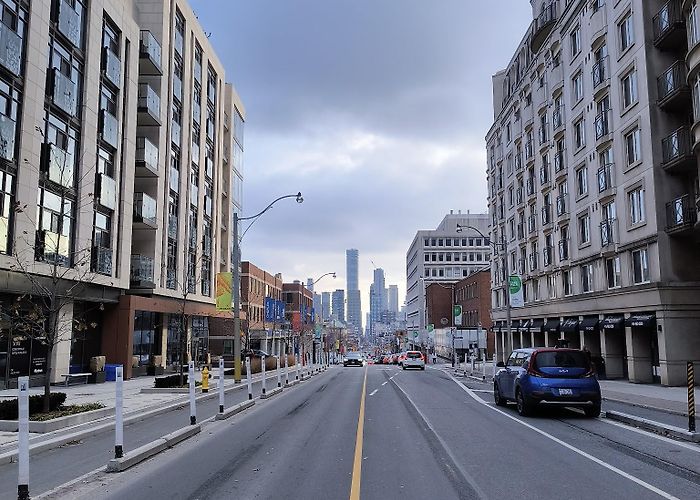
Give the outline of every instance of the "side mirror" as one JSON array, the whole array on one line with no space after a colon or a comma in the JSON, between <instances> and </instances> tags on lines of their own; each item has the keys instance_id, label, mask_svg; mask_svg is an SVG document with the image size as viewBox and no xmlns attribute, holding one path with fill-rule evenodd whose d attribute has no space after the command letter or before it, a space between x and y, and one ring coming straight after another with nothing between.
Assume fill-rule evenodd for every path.
<instances>
[{"instance_id":1,"label":"side mirror","mask_svg":"<svg viewBox=\"0 0 700 500\"><path fill-rule=\"evenodd\" d=\"M505 363L503 361L499 361L498 363L497 361L496 367L501 367L501 368L505 367Z\"/></svg>"}]
</instances>

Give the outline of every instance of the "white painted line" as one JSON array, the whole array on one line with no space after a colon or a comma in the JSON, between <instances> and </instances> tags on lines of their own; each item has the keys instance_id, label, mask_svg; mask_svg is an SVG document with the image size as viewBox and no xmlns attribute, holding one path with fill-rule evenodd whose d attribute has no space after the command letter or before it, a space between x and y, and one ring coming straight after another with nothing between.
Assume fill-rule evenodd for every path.
<instances>
[{"instance_id":1,"label":"white painted line","mask_svg":"<svg viewBox=\"0 0 700 500\"><path fill-rule=\"evenodd\" d=\"M681 500L667 492L656 487L592 455L554 436L487 403L479 397L470 389L465 386L451 375L447 375L471 397L476 401L490 409L526 427L551 440L576 453L629 480L651 491L664 498L671 500Z\"/></svg>"},{"instance_id":2,"label":"white painted line","mask_svg":"<svg viewBox=\"0 0 700 500\"><path fill-rule=\"evenodd\" d=\"M386 382L386 381L381 384L383 386L387 384L388 382Z\"/></svg>"},{"instance_id":3,"label":"white painted line","mask_svg":"<svg viewBox=\"0 0 700 500\"><path fill-rule=\"evenodd\" d=\"M606 418L599 418L599 421L634 432L641 434L648 437L652 437L670 444L673 444L686 449L700 453L700 447L696 445L679 441L634 427L610 420Z\"/></svg>"},{"instance_id":4,"label":"white painted line","mask_svg":"<svg viewBox=\"0 0 700 500\"><path fill-rule=\"evenodd\" d=\"M378 392L378 389L376 389L370 393L369 396L373 396L374 394Z\"/></svg>"},{"instance_id":5,"label":"white painted line","mask_svg":"<svg viewBox=\"0 0 700 500\"><path fill-rule=\"evenodd\" d=\"M392 376L390 378L391 381L395 376L396 375Z\"/></svg>"}]
</instances>

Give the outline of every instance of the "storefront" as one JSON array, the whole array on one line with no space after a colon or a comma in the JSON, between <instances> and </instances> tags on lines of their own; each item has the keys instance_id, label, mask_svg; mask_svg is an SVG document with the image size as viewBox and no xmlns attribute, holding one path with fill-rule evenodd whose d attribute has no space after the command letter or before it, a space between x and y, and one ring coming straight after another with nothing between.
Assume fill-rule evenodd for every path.
<instances>
[{"instance_id":1,"label":"storefront","mask_svg":"<svg viewBox=\"0 0 700 500\"><path fill-rule=\"evenodd\" d=\"M548 336L548 341L550 346L555 345L560 338L560 318L549 318L544 325L544 330ZM568 346L573 347L579 343L574 344L570 342Z\"/></svg>"},{"instance_id":2,"label":"storefront","mask_svg":"<svg viewBox=\"0 0 700 500\"><path fill-rule=\"evenodd\" d=\"M627 337L629 360L628 358L630 378L637 382L647 382L660 383L661 379L658 335L656 329L656 317L654 313L642 312L632 314L625 320L625 326L629 329Z\"/></svg>"},{"instance_id":3,"label":"storefront","mask_svg":"<svg viewBox=\"0 0 700 500\"><path fill-rule=\"evenodd\" d=\"M580 323L578 317L573 318L565 318L563 322L561 322L560 331L561 336L564 340L568 341L569 345L572 345L573 339L580 337L579 329L580 327Z\"/></svg>"},{"instance_id":4,"label":"storefront","mask_svg":"<svg viewBox=\"0 0 700 500\"><path fill-rule=\"evenodd\" d=\"M14 332L9 323L0 320L0 389L17 388L17 378L23 376L30 376L30 386L38 386L43 384L46 371L47 349L46 345L38 340Z\"/></svg>"},{"instance_id":5,"label":"storefront","mask_svg":"<svg viewBox=\"0 0 700 500\"><path fill-rule=\"evenodd\" d=\"M626 341L624 327L624 315L606 315L600 323L600 327L602 331L602 355L605 360L607 374L608 378L628 378L628 371Z\"/></svg>"},{"instance_id":6,"label":"storefront","mask_svg":"<svg viewBox=\"0 0 700 500\"><path fill-rule=\"evenodd\" d=\"M530 333L532 337L534 346L540 347L550 345L546 343L546 337L544 329L544 319L540 318L536 318L528 321L525 326Z\"/></svg>"}]
</instances>

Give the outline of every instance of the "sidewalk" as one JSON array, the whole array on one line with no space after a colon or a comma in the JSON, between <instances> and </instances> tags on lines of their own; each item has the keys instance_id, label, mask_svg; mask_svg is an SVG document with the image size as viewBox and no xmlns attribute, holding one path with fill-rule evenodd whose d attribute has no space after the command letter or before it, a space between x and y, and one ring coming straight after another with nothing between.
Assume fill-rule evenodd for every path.
<instances>
[{"instance_id":1,"label":"sidewalk","mask_svg":"<svg viewBox=\"0 0 700 500\"><path fill-rule=\"evenodd\" d=\"M604 400L616 401L642 407L656 409L687 416L688 411L687 402L687 387L666 387L658 385L631 383L625 380L599 380L602 396ZM696 405L696 413L700 415L700 401Z\"/></svg>"}]
</instances>

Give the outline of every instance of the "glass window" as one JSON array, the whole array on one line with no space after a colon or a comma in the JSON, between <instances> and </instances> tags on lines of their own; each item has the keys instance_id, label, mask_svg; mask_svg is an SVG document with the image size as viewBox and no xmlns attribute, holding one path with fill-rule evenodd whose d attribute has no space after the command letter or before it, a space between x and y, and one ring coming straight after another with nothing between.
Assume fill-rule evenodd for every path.
<instances>
[{"instance_id":1,"label":"glass window","mask_svg":"<svg viewBox=\"0 0 700 500\"><path fill-rule=\"evenodd\" d=\"M585 146L585 120L582 118L574 123L574 145L577 150Z\"/></svg>"},{"instance_id":2,"label":"glass window","mask_svg":"<svg viewBox=\"0 0 700 500\"><path fill-rule=\"evenodd\" d=\"M582 196L586 194L588 190L587 189L587 167L583 166L576 170L576 187L578 196Z\"/></svg>"},{"instance_id":3,"label":"glass window","mask_svg":"<svg viewBox=\"0 0 700 500\"><path fill-rule=\"evenodd\" d=\"M630 225L639 224L645 221L644 191L641 187L628 192L628 198L630 218Z\"/></svg>"},{"instance_id":4,"label":"glass window","mask_svg":"<svg viewBox=\"0 0 700 500\"><path fill-rule=\"evenodd\" d=\"M572 88L573 92L574 104L581 100L583 97L583 76L582 72L578 72L572 79Z\"/></svg>"},{"instance_id":5,"label":"glass window","mask_svg":"<svg viewBox=\"0 0 700 500\"><path fill-rule=\"evenodd\" d=\"M627 165L630 166L640 161L641 159L641 136L639 127L634 129L634 130L625 135L625 149Z\"/></svg>"},{"instance_id":6,"label":"glass window","mask_svg":"<svg viewBox=\"0 0 700 500\"><path fill-rule=\"evenodd\" d=\"M578 221L579 233L579 245L590 243L590 216L587 214L579 217Z\"/></svg>"},{"instance_id":7,"label":"glass window","mask_svg":"<svg viewBox=\"0 0 700 500\"><path fill-rule=\"evenodd\" d=\"M565 296L569 296L573 294L573 279L572 274L570 270L563 270L562 273L562 279L564 294Z\"/></svg>"},{"instance_id":8,"label":"glass window","mask_svg":"<svg viewBox=\"0 0 700 500\"><path fill-rule=\"evenodd\" d=\"M638 101L637 74L636 69L626 74L621 80L622 90L623 109L627 108Z\"/></svg>"},{"instance_id":9,"label":"glass window","mask_svg":"<svg viewBox=\"0 0 700 500\"><path fill-rule=\"evenodd\" d=\"M606 260L607 285L609 289L621 287L621 274L620 257L616 256Z\"/></svg>"},{"instance_id":10,"label":"glass window","mask_svg":"<svg viewBox=\"0 0 700 500\"><path fill-rule=\"evenodd\" d=\"M632 253L633 273L633 281L635 284L646 283L650 281L650 275L648 259L648 252L646 248L633 251Z\"/></svg>"},{"instance_id":11,"label":"glass window","mask_svg":"<svg viewBox=\"0 0 700 500\"><path fill-rule=\"evenodd\" d=\"M581 49L581 38L580 29L578 26L570 35L571 58L573 58L580 53Z\"/></svg>"},{"instance_id":12,"label":"glass window","mask_svg":"<svg viewBox=\"0 0 700 500\"><path fill-rule=\"evenodd\" d=\"M618 25L619 36L620 44L620 51L622 52L631 46L634 42L634 29L633 22L632 13L629 13Z\"/></svg>"},{"instance_id":13,"label":"glass window","mask_svg":"<svg viewBox=\"0 0 700 500\"><path fill-rule=\"evenodd\" d=\"M582 292L584 293L593 291L593 264L587 264L580 267L581 274L581 278Z\"/></svg>"}]
</instances>

